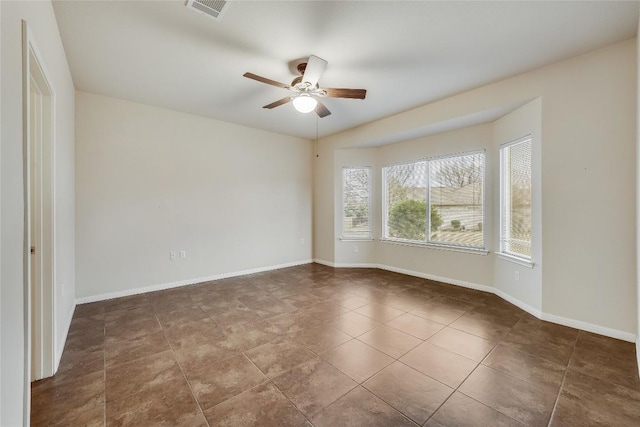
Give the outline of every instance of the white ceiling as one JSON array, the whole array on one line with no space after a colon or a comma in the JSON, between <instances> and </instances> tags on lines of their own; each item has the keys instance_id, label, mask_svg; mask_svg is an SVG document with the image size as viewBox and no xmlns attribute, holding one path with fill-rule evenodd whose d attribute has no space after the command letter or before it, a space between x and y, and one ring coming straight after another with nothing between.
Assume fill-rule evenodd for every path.
<instances>
[{"instance_id":1,"label":"white ceiling","mask_svg":"<svg viewBox=\"0 0 640 427\"><path fill-rule=\"evenodd\" d=\"M184 1L56 1L54 7L76 89L200 115L285 134L315 139L317 122L320 137L360 125L528 70L635 36L638 23L638 2L604 1L505 2L491 1L448 2L442 1L232 1L220 22L185 8ZM329 64L320 81L321 87L347 87L368 89L366 100L326 98L325 103L333 114L317 121L315 113L304 115L295 111L290 103L269 111L260 107L287 95L288 91L241 77L247 71L286 83L294 78L289 62L312 54L324 58Z\"/></svg>"}]
</instances>

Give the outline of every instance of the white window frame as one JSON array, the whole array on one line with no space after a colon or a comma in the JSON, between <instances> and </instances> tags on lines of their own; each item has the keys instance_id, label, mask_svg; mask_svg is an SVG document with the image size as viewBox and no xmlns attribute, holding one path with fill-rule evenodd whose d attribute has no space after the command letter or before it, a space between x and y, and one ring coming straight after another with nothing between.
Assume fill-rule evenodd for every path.
<instances>
[{"instance_id":1,"label":"white window frame","mask_svg":"<svg viewBox=\"0 0 640 427\"><path fill-rule=\"evenodd\" d=\"M446 250L481 254L485 255L488 254L487 245L486 208L486 178L487 174L486 165L486 149L480 149L471 151L461 152L429 157L420 159L413 161L389 164L382 166L382 210L383 216L382 220L381 241L389 243L411 246L427 247ZM468 155L483 154L482 193L482 247L430 241L431 218L430 211L431 207L430 194L430 167L431 161L441 160L448 158L468 156ZM385 169L391 167L419 163L422 162L427 162L426 172L427 176L426 194L425 198L427 207L426 220L425 241L413 240L390 237L387 236L388 207L387 198L387 175Z\"/></svg>"},{"instance_id":2,"label":"white window frame","mask_svg":"<svg viewBox=\"0 0 640 427\"><path fill-rule=\"evenodd\" d=\"M372 166L343 166L341 170L341 204L340 208L341 228L341 235L340 240L345 241L368 241L372 240L372 220L371 215L372 211L371 207L372 199ZM350 169L363 169L368 171L368 187L367 191L368 201L368 209L367 213L368 223L368 236L357 236L347 235L344 228L345 218L345 171Z\"/></svg>"},{"instance_id":3,"label":"white window frame","mask_svg":"<svg viewBox=\"0 0 640 427\"><path fill-rule=\"evenodd\" d=\"M507 193L510 194L511 190L507 188L507 182L506 178L507 174L505 156L505 149L529 141L531 145L531 154L532 158L531 171L531 175L533 172L533 139L531 134L519 138L500 145L499 151L500 173L500 187L499 224L499 251L497 254L499 258L521 265L532 268L534 264L532 256L528 257L517 253L511 252L506 249L506 243L509 238L503 234L510 231L506 230L504 225L509 219L510 214L509 210L505 208L507 201ZM533 232L532 232L530 245L533 250ZM531 209L533 215L533 200L531 200ZM531 177L531 185L533 188L533 177ZM531 225L533 228L533 220Z\"/></svg>"}]
</instances>

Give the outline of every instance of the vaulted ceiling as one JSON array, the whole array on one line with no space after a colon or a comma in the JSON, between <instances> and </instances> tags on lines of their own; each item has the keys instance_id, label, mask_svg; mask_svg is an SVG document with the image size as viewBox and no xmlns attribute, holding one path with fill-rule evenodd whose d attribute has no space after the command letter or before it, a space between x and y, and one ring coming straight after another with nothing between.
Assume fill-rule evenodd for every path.
<instances>
[{"instance_id":1,"label":"vaulted ceiling","mask_svg":"<svg viewBox=\"0 0 640 427\"><path fill-rule=\"evenodd\" d=\"M221 20L217 21L186 8L183 1L72 1L54 0L54 7L76 89L209 117L261 129L313 139L361 125L470 89L635 36L638 23L638 2L606 1L467 1L230 1ZM266 85L241 76L248 71L288 84L295 76L292 63L311 54L328 60L328 66L320 80L320 86L366 88L366 100L325 98L324 102L333 114L319 120L314 113L300 114L289 103L269 111L261 107L287 95L284 89Z\"/></svg>"}]
</instances>

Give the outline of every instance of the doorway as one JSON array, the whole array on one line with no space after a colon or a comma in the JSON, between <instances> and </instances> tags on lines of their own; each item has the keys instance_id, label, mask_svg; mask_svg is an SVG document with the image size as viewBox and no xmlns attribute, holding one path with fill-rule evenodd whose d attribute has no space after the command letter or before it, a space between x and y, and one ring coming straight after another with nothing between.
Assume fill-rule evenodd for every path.
<instances>
[{"instance_id":1,"label":"doorway","mask_svg":"<svg viewBox=\"0 0 640 427\"><path fill-rule=\"evenodd\" d=\"M27 347L25 365L28 382L52 376L55 368L55 356L56 328L54 311L55 307L55 292L54 185L54 94L40 56L27 25L23 20L23 99L24 141L25 162L24 166L25 238L25 305L26 343Z\"/></svg>"}]
</instances>

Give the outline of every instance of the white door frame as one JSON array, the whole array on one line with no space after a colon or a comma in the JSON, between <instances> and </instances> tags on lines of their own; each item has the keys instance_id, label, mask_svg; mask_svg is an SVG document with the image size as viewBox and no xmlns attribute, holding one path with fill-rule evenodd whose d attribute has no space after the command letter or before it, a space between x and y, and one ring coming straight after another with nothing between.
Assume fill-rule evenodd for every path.
<instances>
[{"instance_id":1,"label":"white door frame","mask_svg":"<svg viewBox=\"0 0 640 427\"><path fill-rule=\"evenodd\" d=\"M55 158L54 154L55 138L55 95L42 60L26 21L22 21L23 45L23 100L24 200L24 269L25 323L25 398L27 405L25 412L26 420L29 420L30 393L30 381L54 375L56 350L55 281L55 229L54 225L55 175ZM37 283L32 283L32 267L37 271ZM32 203L32 196L38 196L36 203ZM31 224L34 217L38 219L38 224ZM32 177L37 177L38 183L32 183ZM31 246L35 246L35 253L31 254ZM36 189L36 194L32 195L32 188ZM37 170L32 171L32 164ZM32 343L32 335L36 340Z\"/></svg>"}]
</instances>

